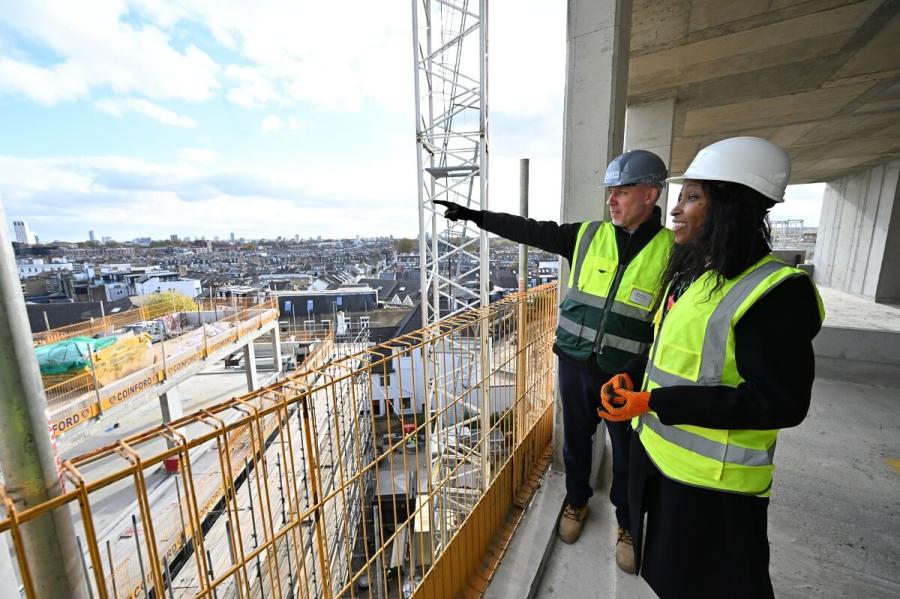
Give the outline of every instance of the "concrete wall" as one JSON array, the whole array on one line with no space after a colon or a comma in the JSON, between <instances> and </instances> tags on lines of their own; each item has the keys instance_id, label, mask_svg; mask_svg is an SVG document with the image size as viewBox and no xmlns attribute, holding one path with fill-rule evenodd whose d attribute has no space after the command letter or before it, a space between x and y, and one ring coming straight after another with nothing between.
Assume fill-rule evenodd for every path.
<instances>
[{"instance_id":1,"label":"concrete wall","mask_svg":"<svg viewBox=\"0 0 900 599\"><path fill-rule=\"evenodd\" d=\"M816 359L816 377L888 386L900 386L900 333L892 331L870 330L856 328L824 326L813 342Z\"/></svg>"},{"instance_id":2,"label":"concrete wall","mask_svg":"<svg viewBox=\"0 0 900 599\"><path fill-rule=\"evenodd\" d=\"M828 182L823 200L822 214L814 258L815 269L814 276L818 284L886 303L900 302L900 216L894 208L900 189L900 161L893 162Z\"/></svg>"},{"instance_id":3,"label":"concrete wall","mask_svg":"<svg viewBox=\"0 0 900 599\"><path fill-rule=\"evenodd\" d=\"M628 151L641 149L653 152L661 158L668 168L671 161L675 105L675 98L669 98L658 101L628 106L626 112L624 143L624 150ZM668 190L664 188L657 203L663 213L667 215Z\"/></svg>"}]
</instances>

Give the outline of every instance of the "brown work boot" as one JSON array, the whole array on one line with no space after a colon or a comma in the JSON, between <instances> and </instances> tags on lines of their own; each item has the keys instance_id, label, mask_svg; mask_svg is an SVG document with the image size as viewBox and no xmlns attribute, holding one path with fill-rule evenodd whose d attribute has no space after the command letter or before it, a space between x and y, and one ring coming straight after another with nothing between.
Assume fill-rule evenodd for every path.
<instances>
[{"instance_id":1,"label":"brown work boot","mask_svg":"<svg viewBox=\"0 0 900 599\"><path fill-rule=\"evenodd\" d=\"M624 572L631 574L635 574L635 557L632 536L629 531L620 526L618 529L618 537L616 543L616 562L618 567Z\"/></svg>"},{"instance_id":2,"label":"brown work boot","mask_svg":"<svg viewBox=\"0 0 900 599\"><path fill-rule=\"evenodd\" d=\"M588 514L588 506L586 505L580 508L576 508L566 503L563 510L563 513L560 519L558 529L558 535L563 542L571 544L577 541L581 533L584 521Z\"/></svg>"}]
</instances>

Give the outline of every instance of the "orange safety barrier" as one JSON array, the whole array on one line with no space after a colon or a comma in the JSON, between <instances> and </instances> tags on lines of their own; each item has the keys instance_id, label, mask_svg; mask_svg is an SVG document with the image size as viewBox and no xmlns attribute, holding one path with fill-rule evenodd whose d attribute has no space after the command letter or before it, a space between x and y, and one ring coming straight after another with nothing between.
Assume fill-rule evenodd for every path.
<instances>
[{"instance_id":1,"label":"orange safety barrier","mask_svg":"<svg viewBox=\"0 0 900 599\"><path fill-rule=\"evenodd\" d=\"M12 529L17 558L15 565L29 599L38 595L19 530L58 508L76 503L85 569L92 592L101 599L145 596L206 597L337 597L380 596L455 597L477 573L493 537L499 533L535 468L540 468L552 435L555 364L552 350L557 310L555 285L547 285L456 316L384 344L369 347L326 340L293 375L263 389L209 407L171 423L143 431L64 463L67 491L47 503L22 510L0 488L0 499L7 510L0 533ZM136 498L132 508L115 517L92 507L99 497L128 492ZM181 465L178 472L150 489L148 477L174 458Z\"/></svg>"}]
</instances>

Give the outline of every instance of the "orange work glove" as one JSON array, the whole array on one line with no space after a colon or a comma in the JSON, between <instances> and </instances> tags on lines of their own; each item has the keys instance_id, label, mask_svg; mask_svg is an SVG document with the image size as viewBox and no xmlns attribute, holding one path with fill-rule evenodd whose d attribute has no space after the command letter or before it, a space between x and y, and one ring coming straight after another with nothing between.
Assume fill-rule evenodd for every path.
<instances>
[{"instance_id":1,"label":"orange work glove","mask_svg":"<svg viewBox=\"0 0 900 599\"><path fill-rule=\"evenodd\" d=\"M606 412L600 415L607 420L616 422L629 420L634 417L649 411L649 403L651 395L649 391L631 391L623 389L619 389L615 391L614 401L610 402Z\"/></svg>"},{"instance_id":2,"label":"orange work glove","mask_svg":"<svg viewBox=\"0 0 900 599\"><path fill-rule=\"evenodd\" d=\"M633 390L633 384L630 376L626 373L621 373L615 375L606 383L601 387L601 407L597 409L598 416L605 417L605 412L609 412L613 409L622 407L621 400L616 399L615 395L618 390L624 390L629 391Z\"/></svg>"}]
</instances>

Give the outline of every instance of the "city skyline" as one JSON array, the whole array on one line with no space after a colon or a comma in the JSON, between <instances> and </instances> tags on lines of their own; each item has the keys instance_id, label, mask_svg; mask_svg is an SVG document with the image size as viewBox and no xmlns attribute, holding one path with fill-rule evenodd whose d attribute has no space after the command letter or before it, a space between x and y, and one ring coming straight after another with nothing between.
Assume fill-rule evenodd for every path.
<instances>
[{"instance_id":1,"label":"city skyline","mask_svg":"<svg viewBox=\"0 0 900 599\"><path fill-rule=\"evenodd\" d=\"M0 103L7 135L0 137L0 197L9 220L25 220L45 240L84 240L88 230L113 238L235 235L244 238L368 236L416 237L418 232L412 55L408 4L325 5L275 2L211 8L205 2L129 2L81 5L47 0L23 5L0 2ZM531 158L531 216L541 219L559 219L565 50L565 8L533 1L493 6L490 25L490 209L514 212L518 210L518 160ZM818 220L816 193L799 193L772 217ZM598 214L603 194L597 185Z\"/></svg>"}]
</instances>

